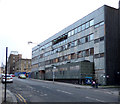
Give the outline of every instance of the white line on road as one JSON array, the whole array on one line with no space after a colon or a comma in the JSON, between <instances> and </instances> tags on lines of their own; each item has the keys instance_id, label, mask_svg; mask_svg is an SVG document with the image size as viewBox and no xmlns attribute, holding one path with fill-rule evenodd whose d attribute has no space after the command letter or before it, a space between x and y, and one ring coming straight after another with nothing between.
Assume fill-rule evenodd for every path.
<instances>
[{"instance_id":1,"label":"white line on road","mask_svg":"<svg viewBox=\"0 0 120 104\"><path fill-rule=\"evenodd\" d=\"M43 86L41 87L48 88L50 87Z\"/></svg>"},{"instance_id":2,"label":"white line on road","mask_svg":"<svg viewBox=\"0 0 120 104\"><path fill-rule=\"evenodd\" d=\"M64 92L62 93L72 94L72 93L65 91L57 89L58 92Z\"/></svg>"},{"instance_id":3,"label":"white line on road","mask_svg":"<svg viewBox=\"0 0 120 104\"><path fill-rule=\"evenodd\" d=\"M84 97L91 100L95 100L100 102L104 102L105 101L94 98L88 97Z\"/></svg>"}]
</instances>

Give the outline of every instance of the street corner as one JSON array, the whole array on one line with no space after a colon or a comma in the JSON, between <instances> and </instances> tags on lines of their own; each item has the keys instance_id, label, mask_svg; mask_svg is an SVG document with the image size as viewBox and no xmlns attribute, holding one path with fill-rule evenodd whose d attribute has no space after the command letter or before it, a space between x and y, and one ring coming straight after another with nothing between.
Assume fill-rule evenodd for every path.
<instances>
[{"instance_id":1,"label":"street corner","mask_svg":"<svg viewBox=\"0 0 120 104\"><path fill-rule=\"evenodd\" d=\"M7 100L6 98L7 102L17 102L17 100L15 96L11 91L7 90Z\"/></svg>"},{"instance_id":2,"label":"street corner","mask_svg":"<svg viewBox=\"0 0 120 104\"><path fill-rule=\"evenodd\" d=\"M4 104L9 103L13 103L17 102L17 100L13 93L11 91L7 90L6 91L6 102L4 102L5 100L4 95L4 91L1 98L2 100L1 99L2 102L0 103Z\"/></svg>"}]
</instances>

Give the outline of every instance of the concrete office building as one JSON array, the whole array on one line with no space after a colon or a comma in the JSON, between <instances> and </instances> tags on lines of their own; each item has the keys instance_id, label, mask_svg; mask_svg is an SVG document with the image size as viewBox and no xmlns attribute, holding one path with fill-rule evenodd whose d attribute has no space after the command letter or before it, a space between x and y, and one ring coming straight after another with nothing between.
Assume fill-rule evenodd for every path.
<instances>
[{"instance_id":1,"label":"concrete office building","mask_svg":"<svg viewBox=\"0 0 120 104\"><path fill-rule=\"evenodd\" d=\"M83 79L86 77L91 77L97 80L99 84L108 85L116 84L120 84L120 68L119 64L120 60L120 54L119 56L120 50L120 26L119 28L120 22L120 10L115 8L104 5L98 9L89 14L88 15L69 26L59 32L46 40L33 48L32 51L32 76L37 78L50 80L51 77L54 71L55 76L53 76L57 81L57 79L64 80L62 79L67 80L73 79L71 81L75 80L81 83L81 79ZM84 67L80 67L80 66L84 65Z\"/></svg>"}]
</instances>

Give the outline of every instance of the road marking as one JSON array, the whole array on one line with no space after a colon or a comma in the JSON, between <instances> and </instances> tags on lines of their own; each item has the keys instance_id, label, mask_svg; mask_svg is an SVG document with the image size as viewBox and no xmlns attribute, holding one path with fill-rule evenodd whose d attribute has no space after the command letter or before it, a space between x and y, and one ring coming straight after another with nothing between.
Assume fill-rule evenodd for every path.
<instances>
[{"instance_id":1,"label":"road marking","mask_svg":"<svg viewBox=\"0 0 120 104\"><path fill-rule=\"evenodd\" d=\"M84 97L91 100L95 100L100 102L104 102L105 101L94 98L88 97Z\"/></svg>"},{"instance_id":2,"label":"road marking","mask_svg":"<svg viewBox=\"0 0 120 104\"><path fill-rule=\"evenodd\" d=\"M65 93L69 94L73 94L72 93L65 91L57 89L59 90L56 91Z\"/></svg>"},{"instance_id":3,"label":"road marking","mask_svg":"<svg viewBox=\"0 0 120 104\"><path fill-rule=\"evenodd\" d=\"M22 101L27 104L25 99L19 94L18 93L19 97L20 97L24 100Z\"/></svg>"},{"instance_id":4,"label":"road marking","mask_svg":"<svg viewBox=\"0 0 120 104\"><path fill-rule=\"evenodd\" d=\"M50 87L43 86L41 87L48 88Z\"/></svg>"},{"instance_id":5,"label":"road marking","mask_svg":"<svg viewBox=\"0 0 120 104\"><path fill-rule=\"evenodd\" d=\"M42 94L39 96L47 96L47 94Z\"/></svg>"},{"instance_id":6,"label":"road marking","mask_svg":"<svg viewBox=\"0 0 120 104\"><path fill-rule=\"evenodd\" d=\"M22 102L22 100L16 93L17 98Z\"/></svg>"}]
</instances>

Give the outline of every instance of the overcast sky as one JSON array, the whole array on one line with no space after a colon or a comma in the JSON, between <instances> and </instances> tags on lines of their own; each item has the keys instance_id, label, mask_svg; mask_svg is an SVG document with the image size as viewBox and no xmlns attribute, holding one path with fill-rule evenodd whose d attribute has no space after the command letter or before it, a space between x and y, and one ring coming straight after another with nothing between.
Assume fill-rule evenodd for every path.
<instances>
[{"instance_id":1,"label":"overcast sky","mask_svg":"<svg viewBox=\"0 0 120 104\"><path fill-rule=\"evenodd\" d=\"M56 33L80 19L85 16L97 9L105 4L113 7L118 8L118 1L120 0L0 0L0 65L2 62L5 63L5 50L7 46L8 48L9 55L11 51L18 51L18 53L22 54L24 59L25 58L31 58L31 54L32 48L36 45L34 44L28 45L26 42L31 41L37 44L42 42Z\"/></svg>"}]
</instances>

